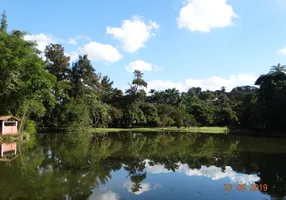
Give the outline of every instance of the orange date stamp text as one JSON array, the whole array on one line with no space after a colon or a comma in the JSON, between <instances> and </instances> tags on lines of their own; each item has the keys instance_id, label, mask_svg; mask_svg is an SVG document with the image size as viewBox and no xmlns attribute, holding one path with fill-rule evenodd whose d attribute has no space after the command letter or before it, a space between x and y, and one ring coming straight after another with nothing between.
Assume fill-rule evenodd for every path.
<instances>
[{"instance_id":1,"label":"orange date stamp text","mask_svg":"<svg viewBox=\"0 0 286 200\"><path fill-rule=\"evenodd\" d=\"M230 192L234 190L235 190L239 192L247 192L245 191L253 192L262 191L266 192L268 189L268 185L266 184L253 184L249 185L243 184L224 184L224 192Z\"/></svg>"}]
</instances>

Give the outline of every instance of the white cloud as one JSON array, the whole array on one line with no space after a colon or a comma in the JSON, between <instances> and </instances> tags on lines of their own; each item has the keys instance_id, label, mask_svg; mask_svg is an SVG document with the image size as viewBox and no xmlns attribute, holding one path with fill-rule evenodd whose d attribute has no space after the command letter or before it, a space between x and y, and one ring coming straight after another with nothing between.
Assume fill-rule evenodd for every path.
<instances>
[{"instance_id":1,"label":"white cloud","mask_svg":"<svg viewBox=\"0 0 286 200\"><path fill-rule=\"evenodd\" d=\"M150 183L141 183L141 189L138 190L140 191L134 192L134 194L139 195L150 190L151 190L151 186ZM125 182L123 187L127 189L129 191L127 192L133 193L132 190L132 186L134 184L130 181L126 181L128 182Z\"/></svg>"},{"instance_id":2,"label":"white cloud","mask_svg":"<svg viewBox=\"0 0 286 200\"><path fill-rule=\"evenodd\" d=\"M178 82L166 80L157 80L149 81L148 84L148 90L152 89L159 90L164 90L170 88L174 88L174 87L181 91L187 91L189 88L194 87L200 87L204 90L212 90L212 91L220 89L224 86L226 89L226 91L231 91L234 87L248 85L254 85L254 83L258 77L251 74L238 74L236 75L231 75L228 79L224 79L224 78L214 76L210 78L206 79L187 79L183 81L178 81Z\"/></svg>"},{"instance_id":3,"label":"white cloud","mask_svg":"<svg viewBox=\"0 0 286 200\"><path fill-rule=\"evenodd\" d=\"M77 45L77 41L80 40L84 39L90 41L87 44L79 48L78 47L78 51L73 51L69 53L65 53L66 55L71 57L71 61L76 61L78 58L79 54L87 54L89 59L93 61L100 61L106 63L112 63L118 61L122 59L122 55L117 51L117 49L112 46L108 44L101 44L96 42L92 42L89 37L83 36L77 36L69 39L68 43L71 44ZM42 52L45 50L46 46L52 43L62 42L66 43L67 42L63 40L50 35L47 35L43 33L38 34L26 35L25 34L24 39L28 41L33 41L37 42L37 48ZM43 58L44 58L44 54L42 53L39 55Z\"/></svg>"},{"instance_id":4,"label":"white cloud","mask_svg":"<svg viewBox=\"0 0 286 200\"><path fill-rule=\"evenodd\" d=\"M95 42L91 42L79 48L79 53L82 54L87 54L89 59L90 59L93 61L100 61L106 63L112 63L120 60L121 58L122 60L122 56L117 50L117 49L112 46L108 44L102 44Z\"/></svg>"},{"instance_id":5,"label":"white cloud","mask_svg":"<svg viewBox=\"0 0 286 200\"><path fill-rule=\"evenodd\" d=\"M37 47L39 50L43 52L45 50L46 46L50 44L51 43L56 43L56 42L53 36L44 34L45 33L42 33L38 34L34 34L26 35L25 34L24 39L28 41L33 41L37 42Z\"/></svg>"},{"instance_id":6,"label":"white cloud","mask_svg":"<svg viewBox=\"0 0 286 200\"><path fill-rule=\"evenodd\" d=\"M155 36L155 30L159 30L159 26L156 22L150 21L146 24L142 18L143 17L133 16L131 20L124 20L122 23L121 27L107 27L106 31L108 32L106 33L112 35L114 39L119 40L122 44L122 49L130 53L134 53L135 52L139 49L146 46L144 44L153 36Z\"/></svg>"},{"instance_id":7,"label":"white cloud","mask_svg":"<svg viewBox=\"0 0 286 200\"><path fill-rule=\"evenodd\" d=\"M230 166L226 166L224 173L220 167L212 166L209 167L203 166L199 169L190 169L187 164L184 164L178 163L179 167L176 171L177 172L181 172L188 176L202 176L210 178L213 180L217 180L225 178L229 178L232 183L236 183L245 184L249 185L254 183L255 182L260 180L260 178L256 175L250 174L252 175L245 174L241 174L234 171ZM156 174L163 173L169 173L173 171L168 170L162 165L158 165L150 166L147 161L146 163L147 163L146 167L146 171L150 173Z\"/></svg>"},{"instance_id":8,"label":"white cloud","mask_svg":"<svg viewBox=\"0 0 286 200\"><path fill-rule=\"evenodd\" d=\"M153 64L146 62L142 60L137 60L135 61L130 63L124 68L129 72L133 72L135 70L146 71L150 71L154 70L158 71L163 70L163 68Z\"/></svg>"},{"instance_id":9,"label":"white cloud","mask_svg":"<svg viewBox=\"0 0 286 200\"><path fill-rule=\"evenodd\" d=\"M83 36L77 36L73 38L71 38L68 40L68 44L77 45L77 41L79 40L83 40L84 39L90 42L91 42L91 39L89 37Z\"/></svg>"},{"instance_id":10,"label":"white cloud","mask_svg":"<svg viewBox=\"0 0 286 200\"><path fill-rule=\"evenodd\" d=\"M179 29L185 28L191 31L209 32L213 28L220 28L232 25L233 24L232 19L234 18L238 18L238 15L234 13L232 6L227 4L227 0L188 0L188 2L180 11L179 17L177 19Z\"/></svg>"},{"instance_id":11,"label":"white cloud","mask_svg":"<svg viewBox=\"0 0 286 200\"><path fill-rule=\"evenodd\" d=\"M99 194L93 194L92 197L91 195L89 199L92 200L119 200L120 198L120 196L116 193L113 192L109 190L110 191L107 191L103 193L98 195Z\"/></svg>"},{"instance_id":12,"label":"white cloud","mask_svg":"<svg viewBox=\"0 0 286 200\"><path fill-rule=\"evenodd\" d=\"M70 38L68 41L68 43L73 45L77 45L76 39L74 38Z\"/></svg>"},{"instance_id":13,"label":"white cloud","mask_svg":"<svg viewBox=\"0 0 286 200\"><path fill-rule=\"evenodd\" d=\"M73 51L70 53L66 53L65 51L65 55L70 57L70 61L73 62L74 62L78 59L79 55L77 52Z\"/></svg>"},{"instance_id":14,"label":"white cloud","mask_svg":"<svg viewBox=\"0 0 286 200\"><path fill-rule=\"evenodd\" d=\"M285 47L278 52L278 53L284 55L286 55L286 47Z\"/></svg>"}]
</instances>

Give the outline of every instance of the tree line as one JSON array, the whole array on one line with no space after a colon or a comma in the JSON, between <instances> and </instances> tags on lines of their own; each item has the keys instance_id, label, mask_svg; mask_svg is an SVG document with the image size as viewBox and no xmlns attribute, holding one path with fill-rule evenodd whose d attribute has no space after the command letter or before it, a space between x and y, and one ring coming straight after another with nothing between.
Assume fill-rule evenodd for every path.
<instances>
[{"instance_id":1,"label":"tree line","mask_svg":"<svg viewBox=\"0 0 286 200\"><path fill-rule=\"evenodd\" d=\"M212 91L204 91L199 87L191 87L186 92L181 92L175 88L160 91L152 89L147 92L147 84L141 71L135 70L134 77L126 91L114 87L113 82L107 75L103 75L97 72L89 59L87 55L80 55L75 62L70 62L70 57L66 55L63 45L57 44L49 44L43 52L38 51L36 42L24 41L25 32L19 30L7 31L7 22L5 13L3 13L1 22L0 35L0 115L13 115L21 117L23 123L20 128L34 132L36 127L67 127L72 130L82 127L156 127L175 126L179 127L202 126L232 126L265 131L285 131L286 115L286 67L279 64L270 68L270 72L262 75L257 79L253 86L245 86L235 87L228 93L223 86L220 90Z\"/></svg>"}]
</instances>

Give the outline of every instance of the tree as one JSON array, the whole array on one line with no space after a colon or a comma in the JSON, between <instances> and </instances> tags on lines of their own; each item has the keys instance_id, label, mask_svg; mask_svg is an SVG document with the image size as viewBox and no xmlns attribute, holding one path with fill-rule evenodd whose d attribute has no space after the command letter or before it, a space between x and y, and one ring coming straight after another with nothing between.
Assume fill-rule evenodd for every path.
<instances>
[{"instance_id":1,"label":"tree","mask_svg":"<svg viewBox=\"0 0 286 200\"><path fill-rule=\"evenodd\" d=\"M1 21L0 32L7 32L7 26L8 28L7 22L7 18L6 13L4 10L1 16Z\"/></svg>"},{"instance_id":2,"label":"tree","mask_svg":"<svg viewBox=\"0 0 286 200\"><path fill-rule=\"evenodd\" d=\"M254 93L249 93L242 102L240 106L239 114L238 117L238 121L242 127L244 127L248 129L257 130L261 130L265 129L265 122L263 118L263 107L258 101L258 95Z\"/></svg>"},{"instance_id":3,"label":"tree","mask_svg":"<svg viewBox=\"0 0 286 200\"><path fill-rule=\"evenodd\" d=\"M190 110L189 113L190 113L194 116L197 121L199 125L204 126L209 126L213 124L214 123L215 107L213 106L207 105L206 103L202 102L200 103L195 103L190 106Z\"/></svg>"},{"instance_id":4,"label":"tree","mask_svg":"<svg viewBox=\"0 0 286 200\"><path fill-rule=\"evenodd\" d=\"M103 102L98 100L96 95L93 93L91 94L87 94L85 98L86 98L86 103L88 106L90 113L92 124L95 127L107 127L109 122L111 121L110 113L111 109L111 107L107 104L103 103Z\"/></svg>"},{"instance_id":5,"label":"tree","mask_svg":"<svg viewBox=\"0 0 286 200\"><path fill-rule=\"evenodd\" d=\"M146 124L148 127L152 127L157 126L157 123L159 119L157 111L157 107L154 105L147 103L143 103L140 105L140 109L143 111L145 118L146 116Z\"/></svg>"},{"instance_id":6,"label":"tree","mask_svg":"<svg viewBox=\"0 0 286 200\"><path fill-rule=\"evenodd\" d=\"M146 101L150 103L157 104L165 104L166 102L165 96L165 92L164 91L160 91L152 90L150 92L151 95L147 97Z\"/></svg>"},{"instance_id":7,"label":"tree","mask_svg":"<svg viewBox=\"0 0 286 200\"><path fill-rule=\"evenodd\" d=\"M188 98L187 94L184 92L182 92L178 101L178 106L181 108L185 109L185 104Z\"/></svg>"},{"instance_id":8,"label":"tree","mask_svg":"<svg viewBox=\"0 0 286 200\"><path fill-rule=\"evenodd\" d=\"M67 126L68 130L73 132L75 131L79 131L79 132L85 129L89 126L90 122L90 112L88 107L85 102L83 98L77 97L79 98L71 98L69 102L65 104L65 110L64 108L65 114L64 112L65 119L65 123Z\"/></svg>"},{"instance_id":9,"label":"tree","mask_svg":"<svg viewBox=\"0 0 286 200\"><path fill-rule=\"evenodd\" d=\"M271 68L269 72L270 74L277 73L285 73L286 71L286 66L284 65L282 65L279 63L276 65L271 66Z\"/></svg>"},{"instance_id":10,"label":"tree","mask_svg":"<svg viewBox=\"0 0 286 200\"><path fill-rule=\"evenodd\" d=\"M0 32L0 83L0 91L1 89L0 100L1 104L0 109L0 114L6 114L19 115L24 118L29 116L26 115L31 107L33 101L41 105L45 101L49 101L53 98L50 92L55 83L55 77L45 70L45 64L39 56L38 52L35 47L36 43L25 41L23 38L25 34L20 31L13 31L10 35L5 32Z\"/></svg>"},{"instance_id":11,"label":"tree","mask_svg":"<svg viewBox=\"0 0 286 200\"><path fill-rule=\"evenodd\" d=\"M278 65L272 68L273 73L262 75L256 80L255 84L261 87L260 88L258 94L258 98L257 102L260 106L261 118L259 122L263 124L262 129L266 130L279 131L285 130L284 125L282 124L286 123L286 118L285 114L286 108L285 102L286 98L285 94L286 88L286 75L283 71L285 67Z\"/></svg>"},{"instance_id":12,"label":"tree","mask_svg":"<svg viewBox=\"0 0 286 200\"><path fill-rule=\"evenodd\" d=\"M215 98L215 94L213 92L209 91L204 91L199 94L199 98L204 101L210 100L214 100Z\"/></svg>"},{"instance_id":13,"label":"tree","mask_svg":"<svg viewBox=\"0 0 286 200\"><path fill-rule=\"evenodd\" d=\"M69 71L68 69L70 60L70 57L65 55L64 48L62 45L58 44L51 44L47 46L46 47L44 53L46 58L47 68L47 69L49 72L57 77L57 81L61 81L66 79L68 75Z\"/></svg>"},{"instance_id":14,"label":"tree","mask_svg":"<svg viewBox=\"0 0 286 200\"><path fill-rule=\"evenodd\" d=\"M134 71L134 76L135 78L132 82L132 84L136 85L138 87L142 86L146 88L147 88L147 84L143 79L143 75L144 75L141 71L137 70Z\"/></svg>"},{"instance_id":15,"label":"tree","mask_svg":"<svg viewBox=\"0 0 286 200\"><path fill-rule=\"evenodd\" d=\"M114 88L112 87L114 82L109 79L111 78L107 76L103 76L101 80L100 81L99 85L100 95L101 100L105 103L113 105L118 105L122 99L122 95L123 95L122 91L117 88Z\"/></svg>"},{"instance_id":16,"label":"tree","mask_svg":"<svg viewBox=\"0 0 286 200\"><path fill-rule=\"evenodd\" d=\"M71 89L70 78L70 71L69 67L70 61L70 57L65 54L63 46L59 44L49 44L44 51L46 65L46 69L49 73L54 75L56 77L57 81L52 90L52 94L55 99L54 103L44 102L47 109L47 112L45 116L43 121L43 125L50 126L58 126L65 121L63 114L64 104L68 102L70 97L68 93Z\"/></svg>"},{"instance_id":17,"label":"tree","mask_svg":"<svg viewBox=\"0 0 286 200\"><path fill-rule=\"evenodd\" d=\"M145 93L144 88L147 88L147 83L144 81L143 76L144 75L141 71L137 70L135 70L134 73L134 78L132 82L132 84L130 84L130 88L126 91L126 94L128 94L130 98L129 99L130 103L134 103L140 101L144 101L146 97L146 91Z\"/></svg>"},{"instance_id":18,"label":"tree","mask_svg":"<svg viewBox=\"0 0 286 200\"><path fill-rule=\"evenodd\" d=\"M139 106L135 104L131 104L131 105L126 106L124 110L123 109L124 117L124 123L127 127L131 127L134 124L142 123L146 123L146 117L145 117L143 112L139 107Z\"/></svg>"},{"instance_id":19,"label":"tree","mask_svg":"<svg viewBox=\"0 0 286 200\"><path fill-rule=\"evenodd\" d=\"M114 127L120 127L123 121L123 115L124 117L122 109L115 107L111 107L110 116L111 114L111 126Z\"/></svg>"},{"instance_id":20,"label":"tree","mask_svg":"<svg viewBox=\"0 0 286 200\"><path fill-rule=\"evenodd\" d=\"M180 100L180 94L179 90L175 89L177 88L174 88L170 89L166 89L165 92L165 99L167 104L174 105L178 105Z\"/></svg>"},{"instance_id":21,"label":"tree","mask_svg":"<svg viewBox=\"0 0 286 200\"><path fill-rule=\"evenodd\" d=\"M201 95L200 94L202 91L200 87L193 87L189 89L187 93L190 97L195 96Z\"/></svg>"},{"instance_id":22,"label":"tree","mask_svg":"<svg viewBox=\"0 0 286 200\"><path fill-rule=\"evenodd\" d=\"M221 92L224 93L226 92L226 90L225 86L222 86L221 88Z\"/></svg>"},{"instance_id":23,"label":"tree","mask_svg":"<svg viewBox=\"0 0 286 200\"><path fill-rule=\"evenodd\" d=\"M163 127L168 126L172 126L175 122L173 118L171 117L174 113L174 109L175 110L173 106L165 104L166 105L158 105L157 107L159 119L159 121L157 122L159 126Z\"/></svg>"},{"instance_id":24,"label":"tree","mask_svg":"<svg viewBox=\"0 0 286 200\"><path fill-rule=\"evenodd\" d=\"M146 93L144 89L145 88L147 88L147 84L144 80L142 71L136 70L134 72L134 78L130 87L127 91L126 89L126 94L123 100L124 108L124 120L126 125L130 127L135 123L146 123L146 116L145 118L143 111L139 108L140 104L144 102L146 98Z\"/></svg>"},{"instance_id":25,"label":"tree","mask_svg":"<svg viewBox=\"0 0 286 200\"><path fill-rule=\"evenodd\" d=\"M81 96L87 93L94 92L98 89L99 85L99 78L95 72L95 70L91 64L91 62L86 55L83 56L79 56L79 59L74 63L73 64L71 71L71 83L72 85L71 96Z\"/></svg>"},{"instance_id":26,"label":"tree","mask_svg":"<svg viewBox=\"0 0 286 200\"><path fill-rule=\"evenodd\" d=\"M178 108L173 110L175 111L172 113L172 119L174 120L175 124L175 125L177 128L181 128L184 124L184 115L183 111Z\"/></svg>"},{"instance_id":27,"label":"tree","mask_svg":"<svg viewBox=\"0 0 286 200\"><path fill-rule=\"evenodd\" d=\"M215 124L221 126L227 126L233 124L238 120L236 114L229 105L222 105L216 110L215 117Z\"/></svg>"},{"instance_id":28,"label":"tree","mask_svg":"<svg viewBox=\"0 0 286 200\"><path fill-rule=\"evenodd\" d=\"M186 127L197 126L197 123L195 117L193 115L186 113L183 115L183 125Z\"/></svg>"}]
</instances>

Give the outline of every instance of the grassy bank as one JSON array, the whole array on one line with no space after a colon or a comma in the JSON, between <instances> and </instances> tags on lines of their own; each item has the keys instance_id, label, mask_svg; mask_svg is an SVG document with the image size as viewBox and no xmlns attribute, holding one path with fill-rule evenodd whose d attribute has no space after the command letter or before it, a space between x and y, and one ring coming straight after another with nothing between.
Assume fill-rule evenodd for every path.
<instances>
[{"instance_id":1,"label":"grassy bank","mask_svg":"<svg viewBox=\"0 0 286 200\"><path fill-rule=\"evenodd\" d=\"M25 140L29 138L30 137L30 133L24 132L20 132L22 133L14 134L0 135L0 142L10 142L14 141Z\"/></svg>"},{"instance_id":2,"label":"grassy bank","mask_svg":"<svg viewBox=\"0 0 286 200\"><path fill-rule=\"evenodd\" d=\"M181 128L171 127L168 127L164 128L94 128L89 131L94 132L130 132L128 131L135 132L191 132L210 133L223 134L227 134L229 130L227 127L199 127Z\"/></svg>"}]
</instances>

